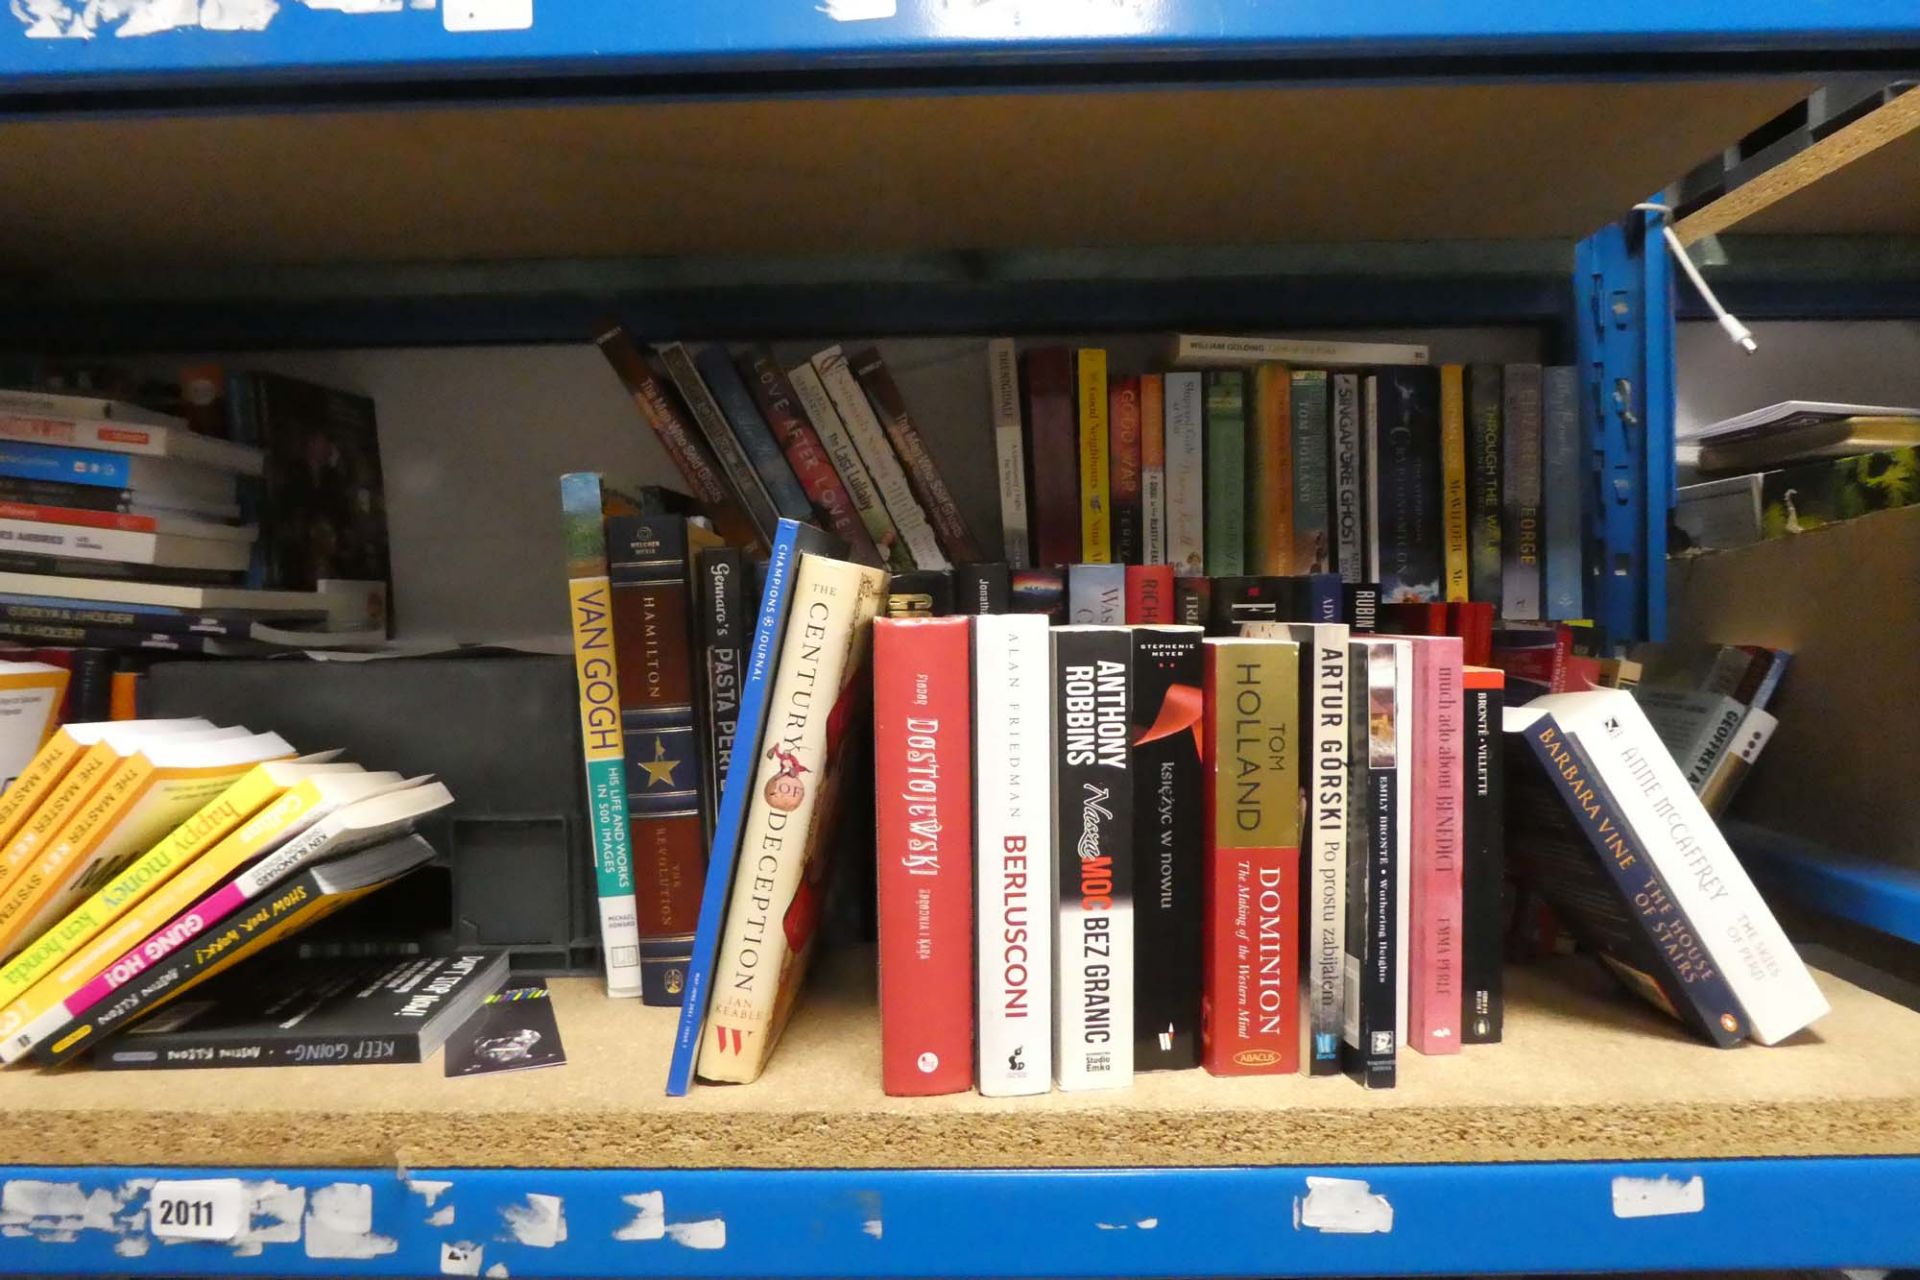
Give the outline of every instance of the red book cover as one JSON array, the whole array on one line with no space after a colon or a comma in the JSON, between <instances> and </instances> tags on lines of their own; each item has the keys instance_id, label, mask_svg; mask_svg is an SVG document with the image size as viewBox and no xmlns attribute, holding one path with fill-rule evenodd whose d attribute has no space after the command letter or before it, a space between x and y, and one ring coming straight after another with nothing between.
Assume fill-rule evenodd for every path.
<instances>
[{"instance_id":1,"label":"red book cover","mask_svg":"<svg viewBox=\"0 0 1920 1280\"><path fill-rule=\"evenodd\" d=\"M1143 429L1139 377L1112 378L1109 388L1110 489L1113 516L1112 561L1132 565L1143 562L1145 529L1143 499Z\"/></svg>"},{"instance_id":2,"label":"red book cover","mask_svg":"<svg viewBox=\"0 0 1920 1280\"><path fill-rule=\"evenodd\" d=\"M1425 1054L1456 1054L1461 1048L1463 879L1461 822L1464 799L1464 703L1460 638L1447 636L1412 638L1414 694L1411 846L1408 1045Z\"/></svg>"},{"instance_id":3,"label":"red book cover","mask_svg":"<svg viewBox=\"0 0 1920 1280\"><path fill-rule=\"evenodd\" d=\"M1444 602L1396 601L1380 605L1378 628L1380 632L1393 635L1416 636L1450 635L1447 606Z\"/></svg>"},{"instance_id":4,"label":"red book cover","mask_svg":"<svg viewBox=\"0 0 1920 1280\"><path fill-rule=\"evenodd\" d=\"M873 694L882 1084L887 1095L913 1096L966 1092L972 1083L973 989L970 631L966 616L878 619L874 624Z\"/></svg>"},{"instance_id":5,"label":"red book cover","mask_svg":"<svg viewBox=\"0 0 1920 1280\"><path fill-rule=\"evenodd\" d=\"M1543 628L1504 632L1491 649L1489 665L1505 670L1510 676L1546 685L1551 693L1566 692L1575 687L1571 681L1572 636L1570 628L1561 623L1550 630Z\"/></svg>"},{"instance_id":6,"label":"red book cover","mask_svg":"<svg viewBox=\"0 0 1920 1280\"><path fill-rule=\"evenodd\" d=\"M865 564L882 566L885 562L819 436L803 414L787 376L768 348L759 345L739 356L737 362L757 406L806 495L832 531L848 544L850 558Z\"/></svg>"},{"instance_id":7,"label":"red book cover","mask_svg":"<svg viewBox=\"0 0 1920 1280\"><path fill-rule=\"evenodd\" d=\"M1463 644L1463 662L1469 666L1491 666L1495 606L1485 601L1451 602L1447 607L1448 623L1443 633L1461 637Z\"/></svg>"},{"instance_id":8,"label":"red book cover","mask_svg":"<svg viewBox=\"0 0 1920 1280\"><path fill-rule=\"evenodd\" d=\"M1215 1075L1289 1074L1299 1066L1300 855L1298 645L1276 640L1230 637L1204 641L1202 992L1201 1065Z\"/></svg>"},{"instance_id":9,"label":"red book cover","mask_svg":"<svg viewBox=\"0 0 1920 1280\"><path fill-rule=\"evenodd\" d=\"M1037 567L1059 566L1082 561L1075 382L1072 350L1059 346L1028 351L1024 359L1030 515L1035 543Z\"/></svg>"},{"instance_id":10,"label":"red book cover","mask_svg":"<svg viewBox=\"0 0 1920 1280\"><path fill-rule=\"evenodd\" d=\"M1129 624L1172 624L1176 622L1174 595L1175 578L1172 565L1128 565L1125 572L1126 586L1125 620Z\"/></svg>"}]
</instances>

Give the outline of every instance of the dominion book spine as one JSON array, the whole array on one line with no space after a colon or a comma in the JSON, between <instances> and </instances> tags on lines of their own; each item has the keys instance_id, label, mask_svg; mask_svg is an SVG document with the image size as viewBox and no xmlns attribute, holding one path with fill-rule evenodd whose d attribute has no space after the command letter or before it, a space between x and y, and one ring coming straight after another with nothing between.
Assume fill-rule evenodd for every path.
<instances>
[{"instance_id":1,"label":"dominion book spine","mask_svg":"<svg viewBox=\"0 0 1920 1280\"><path fill-rule=\"evenodd\" d=\"M1502 593L1502 563L1503 371L1501 365L1481 363L1467 369L1469 599L1499 607Z\"/></svg>"},{"instance_id":2,"label":"dominion book spine","mask_svg":"<svg viewBox=\"0 0 1920 1280\"><path fill-rule=\"evenodd\" d=\"M1464 774L1462 823L1462 1041L1467 1044L1498 1043L1502 1038L1504 1009L1503 975L1504 887L1506 872L1504 821L1505 783L1501 738L1504 703L1504 673L1494 668L1470 666L1463 668Z\"/></svg>"},{"instance_id":3,"label":"dominion book spine","mask_svg":"<svg viewBox=\"0 0 1920 1280\"><path fill-rule=\"evenodd\" d=\"M1348 646L1351 672L1349 699L1349 793L1352 812L1348 830L1348 882L1345 987L1343 1003L1343 1061L1347 1074L1367 1088L1393 1088L1397 1077L1398 876L1397 872L1398 826L1402 819L1397 801L1399 757L1397 669L1401 648L1390 642L1353 642Z\"/></svg>"},{"instance_id":4,"label":"dominion book spine","mask_svg":"<svg viewBox=\"0 0 1920 1280\"><path fill-rule=\"evenodd\" d=\"M1057 1081L1064 1090L1126 1087L1133 1078L1133 803L1129 737L1132 637L1126 628L1069 626L1053 630L1055 748L1053 811L1056 840L1056 949L1055 1060Z\"/></svg>"},{"instance_id":5,"label":"dominion book spine","mask_svg":"<svg viewBox=\"0 0 1920 1280\"><path fill-rule=\"evenodd\" d=\"M1074 356L1079 461L1080 561L1084 563L1108 563L1113 561L1113 536L1108 374L1106 350L1098 348L1080 348Z\"/></svg>"},{"instance_id":6,"label":"dominion book spine","mask_svg":"<svg viewBox=\"0 0 1920 1280\"><path fill-rule=\"evenodd\" d=\"M950 568L934 530L866 394L843 351L837 345L814 354L810 360L839 419L852 442L912 562L911 567L925 570Z\"/></svg>"},{"instance_id":7,"label":"dominion book spine","mask_svg":"<svg viewBox=\"0 0 1920 1280\"><path fill-rule=\"evenodd\" d=\"M1360 376L1350 373L1336 373L1331 376L1330 439L1329 460L1331 475L1331 527L1334 550L1334 566L1344 584L1355 584L1372 581L1365 549L1366 518L1364 509L1365 470Z\"/></svg>"},{"instance_id":8,"label":"dominion book spine","mask_svg":"<svg viewBox=\"0 0 1920 1280\"><path fill-rule=\"evenodd\" d=\"M1209 576L1231 576L1245 573L1246 531L1245 487L1246 419L1246 376L1241 370L1210 370L1204 376L1205 526L1205 573Z\"/></svg>"},{"instance_id":9,"label":"dominion book spine","mask_svg":"<svg viewBox=\"0 0 1920 1280\"><path fill-rule=\"evenodd\" d=\"M1109 386L1110 475L1112 506L1112 559L1117 563L1130 565L1144 563L1145 539L1145 517L1142 469L1143 464L1140 378L1131 376L1112 379Z\"/></svg>"},{"instance_id":10,"label":"dominion book spine","mask_svg":"<svg viewBox=\"0 0 1920 1280\"><path fill-rule=\"evenodd\" d=\"M905 473L909 486L931 524L944 554L953 563L977 562L985 558L945 480L932 457L892 375L876 348L869 347L848 353L848 365L868 397Z\"/></svg>"},{"instance_id":11,"label":"dominion book spine","mask_svg":"<svg viewBox=\"0 0 1920 1280\"><path fill-rule=\"evenodd\" d=\"M760 345L739 356L739 365L755 404L813 509L823 517L828 528L848 544L850 557L860 562L879 566L885 563L850 494L818 433L811 424L788 377L769 349Z\"/></svg>"},{"instance_id":12,"label":"dominion book spine","mask_svg":"<svg viewBox=\"0 0 1920 1280\"><path fill-rule=\"evenodd\" d=\"M1542 367L1535 364L1512 364L1505 367L1503 378L1503 418L1504 452L1502 479L1501 555L1502 559L1501 617L1510 620L1537 620L1543 617L1541 557L1542 519Z\"/></svg>"},{"instance_id":13,"label":"dominion book spine","mask_svg":"<svg viewBox=\"0 0 1920 1280\"><path fill-rule=\"evenodd\" d=\"M1028 436L1027 465L1035 567L1048 568L1081 561L1080 502L1077 465L1067 465L1063 459L1078 458L1073 353L1065 347L1048 347L1029 351L1024 358L1024 390Z\"/></svg>"},{"instance_id":14,"label":"dominion book spine","mask_svg":"<svg viewBox=\"0 0 1920 1280\"><path fill-rule=\"evenodd\" d=\"M1464 602L1469 599L1469 562L1467 440L1464 365L1448 364L1440 368L1440 447L1442 492L1441 511L1444 542L1443 597L1447 602Z\"/></svg>"},{"instance_id":15,"label":"dominion book spine","mask_svg":"<svg viewBox=\"0 0 1920 1280\"><path fill-rule=\"evenodd\" d=\"M1010 337L989 340L987 354L988 389L995 444L1002 533L1002 559L1010 571L1032 567L1031 534L1026 477L1025 447L1021 413L1021 389L1015 343Z\"/></svg>"},{"instance_id":16,"label":"dominion book spine","mask_svg":"<svg viewBox=\"0 0 1920 1280\"><path fill-rule=\"evenodd\" d=\"M1185 1068L1198 1065L1202 970L1201 843L1204 828L1199 734L1203 731L1202 630L1196 627L1138 626L1133 629L1132 757L1135 855L1135 984L1134 1061L1136 1071Z\"/></svg>"},{"instance_id":17,"label":"dominion book spine","mask_svg":"<svg viewBox=\"0 0 1920 1280\"><path fill-rule=\"evenodd\" d=\"M1202 376L1196 372L1174 372L1164 375L1163 385L1167 483L1167 559L1179 577L1200 577L1207 571L1205 552L1206 517L1205 513L1204 418Z\"/></svg>"},{"instance_id":18,"label":"dominion book spine","mask_svg":"<svg viewBox=\"0 0 1920 1280\"><path fill-rule=\"evenodd\" d=\"M1448 1054L1460 1051L1462 896L1461 857L1462 756L1463 721L1461 643L1457 636L1427 636L1408 641L1414 657L1415 821L1412 825L1413 884L1408 1046L1424 1054Z\"/></svg>"},{"instance_id":19,"label":"dominion book spine","mask_svg":"<svg viewBox=\"0 0 1920 1280\"><path fill-rule=\"evenodd\" d=\"M873 717L876 803L875 834L878 875L879 985L883 1092L896 1097L964 1092L971 1086L974 1034L971 989L973 978L971 710L970 683L957 675L970 669L970 621L963 617L876 620L873 643Z\"/></svg>"}]
</instances>

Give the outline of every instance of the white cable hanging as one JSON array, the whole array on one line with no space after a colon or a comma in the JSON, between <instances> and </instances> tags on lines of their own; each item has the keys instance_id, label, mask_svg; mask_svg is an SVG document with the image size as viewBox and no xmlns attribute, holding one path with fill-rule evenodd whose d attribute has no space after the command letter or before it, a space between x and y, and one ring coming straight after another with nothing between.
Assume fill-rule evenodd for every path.
<instances>
[{"instance_id":1,"label":"white cable hanging","mask_svg":"<svg viewBox=\"0 0 1920 1280\"><path fill-rule=\"evenodd\" d=\"M1666 244L1730 340L1750 354L1756 351L1757 345L1749 328L1724 308L1691 259L1671 226L1672 211L1668 206L1647 202L1632 205L1633 210L1658 214L1661 218L1661 228Z\"/></svg>"}]
</instances>

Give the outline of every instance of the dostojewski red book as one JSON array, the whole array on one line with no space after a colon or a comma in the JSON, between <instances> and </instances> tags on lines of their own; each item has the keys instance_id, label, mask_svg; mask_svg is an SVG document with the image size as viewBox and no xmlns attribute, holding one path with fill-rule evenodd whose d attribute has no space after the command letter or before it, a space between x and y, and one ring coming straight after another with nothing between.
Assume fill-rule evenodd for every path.
<instances>
[{"instance_id":1,"label":"dostojewski red book","mask_svg":"<svg viewBox=\"0 0 1920 1280\"><path fill-rule=\"evenodd\" d=\"M1126 593L1125 621L1130 624L1169 624L1175 622L1174 587L1175 578L1172 565L1128 565L1125 571Z\"/></svg>"},{"instance_id":2,"label":"dostojewski red book","mask_svg":"<svg viewBox=\"0 0 1920 1280\"><path fill-rule=\"evenodd\" d=\"M1398 666L1405 656L1404 646L1392 641L1355 641L1349 642L1350 678L1348 727L1350 820L1348 830L1348 880L1345 982L1343 997L1343 1063L1347 1074L1368 1088L1394 1088L1397 1069L1398 956L1400 811L1398 775L1404 740Z\"/></svg>"},{"instance_id":3,"label":"dostojewski red book","mask_svg":"<svg viewBox=\"0 0 1920 1280\"><path fill-rule=\"evenodd\" d=\"M1145 521L1143 483L1142 420L1139 377L1113 378L1109 387L1110 482L1112 505L1112 560L1119 564L1138 564L1144 562Z\"/></svg>"},{"instance_id":4,"label":"dostojewski red book","mask_svg":"<svg viewBox=\"0 0 1920 1280\"><path fill-rule=\"evenodd\" d=\"M1411 824L1412 876L1410 975L1408 1045L1425 1054L1457 1053L1460 1049L1462 894L1461 858L1462 750L1461 641L1453 636L1421 636L1407 640L1414 661L1414 810Z\"/></svg>"},{"instance_id":5,"label":"dostojewski red book","mask_svg":"<svg viewBox=\"0 0 1920 1280\"><path fill-rule=\"evenodd\" d=\"M1047 568L1081 561L1080 501L1077 469L1063 460L1078 457L1073 353L1065 347L1046 347L1027 352L1023 359L1029 505L1034 541L1034 567Z\"/></svg>"},{"instance_id":6,"label":"dostojewski red book","mask_svg":"<svg viewBox=\"0 0 1920 1280\"><path fill-rule=\"evenodd\" d=\"M874 624L874 731L882 1084L887 1095L910 1096L963 1092L972 1084L973 984L971 705L969 682L960 676L970 665L970 622L964 617L877 620Z\"/></svg>"},{"instance_id":7,"label":"dostojewski red book","mask_svg":"<svg viewBox=\"0 0 1920 1280\"><path fill-rule=\"evenodd\" d=\"M1055 1048L1057 1079L1063 1090L1125 1087L1133 1077L1133 804L1129 736L1132 636L1125 627L1067 626L1053 631L1055 756L1053 810L1057 843L1055 893L1057 910Z\"/></svg>"},{"instance_id":8,"label":"dostojewski red book","mask_svg":"<svg viewBox=\"0 0 1920 1280\"><path fill-rule=\"evenodd\" d=\"M1202 1065L1215 1075L1281 1074L1299 1069L1299 789L1298 646L1281 640L1208 637L1204 644L1205 722L1203 770L1204 807Z\"/></svg>"},{"instance_id":9,"label":"dostojewski red book","mask_svg":"<svg viewBox=\"0 0 1920 1280\"><path fill-rule=\"evenodd\" d=\"M1505 673L1489 667L1463 667L1464 787L1462 822L1462 1041L1468 1044L1499 1043L1503 1026L1503 897L1506 865L1504 823L1505 785L1502 737Z\"/></svg>"},{"instance_id":10,"label":"dostojewski red book","mask_svg":"<svg viewBox=\"0 0 1920 1280\"><path fill-rule=\"evenodd\" d=\"M1132 755L1135 853L1135 983L1134 1054L1136 1070L1187 1068L1198 1064L1202 946L1201 853L1203 832L1200 738L1203 732L1202 630L1198 627L1138 626L1133 629Z\"/></svg>"}]
</instances>

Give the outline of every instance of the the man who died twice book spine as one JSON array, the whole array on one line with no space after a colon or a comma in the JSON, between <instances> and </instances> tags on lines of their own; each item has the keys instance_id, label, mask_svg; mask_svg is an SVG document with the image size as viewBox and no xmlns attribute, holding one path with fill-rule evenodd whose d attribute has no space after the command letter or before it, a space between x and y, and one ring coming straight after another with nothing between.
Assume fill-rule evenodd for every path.
<instances>
[{"instance_id":1,"label":"the man who died twice book spine","mask_svg":"<svg viewBox=\"0 0 1920 1280\"><path fill-rule=\"evenodd\" d=\"M1201 1065L1215 1075L1294 1073L1299 1067L1299 794L1298 645L1274 639L1208 638L1204 643L1205 726L1203 735L1204 889Z\"/></svg>"},{"instance_id":2,"label":"the man who died twice book spine","mask_svg":"<svg viewBox=\"0 0 1920 1280\"><path fill-rule=\"evenodd\" d=\"M1058 1084L1069 1091L1127 1086L1133 1077L1133 804L1129 736L1132 636L1125 627L1067 626L1053 631L1055 760L1052 804L1056 837L1056 958L1055 1055Z\"/></svg>"},{"instance_id":3,"label":"the man who died twice book spine","mask_svg":"<svg viewBox=\"0 0 1920 1280\"><path fill-rule=\"evenodd\" d=\"M1203 729L1202 631L1199 627L1136 626L1133 631L1132 754L1135 856L1135 983L1134 1054L1136 1070L1176 1069L1197 1066L1202 972L1201 843L1203 832L1200 739Z\"/></svg>"},{"instance_id":4,"label":"the man who died twice book spine","mask_svg":"<svg viewBox=\"0 0 1920 1280\"><path fill-rule=\"evenodd\" d=\"M1502 899L1505 871L1504 806L1505 800L1504 755L1501 742L1505 673L1497 669L1469 665L1463 669L1464 723L1465 729L1462 834L1462 959L1463 1043L1499 1043L1503 1026L1502 940L1504 915Z\"/></svg>"},{"instance_id":5,"label":"the man who died twice book spine","mask_svg":"<svg viewBox=\"0 0 1920 1280\"><path fill-rule=\"evenodd\" d=\"M1347 1074L1368 1088L1394 1088L1397 1068L1398 872L1399 825L1398 774L1404 735L1398 722L1403 711L1398 698L1398 665L1405 657L1405 646L1388 641L1352 641L1348 648L1351 672L1348 716L1350 821L1348 827L1348 879L1345 982L1343 1001L1343 1061Z\"/></svg>"}]
</instances>

